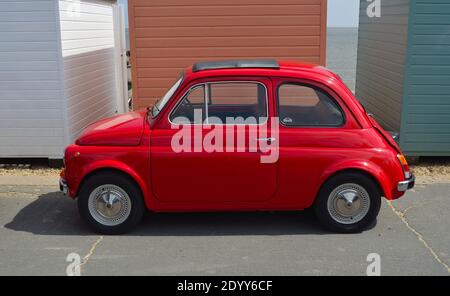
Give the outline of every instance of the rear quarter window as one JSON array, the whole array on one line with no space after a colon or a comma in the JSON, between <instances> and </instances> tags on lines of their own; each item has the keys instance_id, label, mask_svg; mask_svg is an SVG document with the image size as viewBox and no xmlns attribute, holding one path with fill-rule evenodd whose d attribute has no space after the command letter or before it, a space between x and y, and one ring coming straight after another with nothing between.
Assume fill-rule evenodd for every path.
<instances>
[{"instance_id":1,"label":"rear quarter window","mask_svg":"<svg viewBox=\"0 0 450 296\"><path fill-rule=\"evenodd\" d=\"M314 87L305 85L290 83L284 83L278 87L277 98L279 118L281 123L286 126L336 127L344 125L345 120L344 113L336 101L331 96L321 89Z\"/></svg>"}]
</instances>

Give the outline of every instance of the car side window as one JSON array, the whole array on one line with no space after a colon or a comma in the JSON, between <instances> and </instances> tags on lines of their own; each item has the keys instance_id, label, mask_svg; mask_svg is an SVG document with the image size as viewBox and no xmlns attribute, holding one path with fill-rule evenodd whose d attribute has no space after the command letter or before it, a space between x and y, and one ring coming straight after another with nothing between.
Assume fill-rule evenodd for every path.
<instances>
[{"instance_id":1,"label":"car side window","mask_svg":"<svg viewBox=\"0 0 450 296\"><path fill-rule=\"evenodd\" d=\"M258 123L265 122L267 117L267 95L265 86L259 83L249 82L228 82L226 83L211 83L207 85L208 89L207 94L209 98L207 109L208 123L226 123L230 119L248 120L247 123Z\"/></svg>"},{"instance_id":2,"label":"car side window","mask_svg":"<svg viewBox=\"0 0 450 296\"><path fill-rule=\"evenodd\" d=\"M205 105L204 101L205 95L205 85L201 84L203 85L196 86L192 88L186 93L181 101L175 109L171 114L169 119L172 123L179 124L201 124L205 119Z\"/></svg>"},{"instance_id":3,"label":"car side window","mask_svg":"<svg viewBox=\"0 0 450 296\"><path fill-rule=\"evenodd\" d=\"M193 87L185 94L183 98L173 111L169 117L170 121L175 124L200 124L203 122L210 124L226 124L231 119L236 123L255 124L265 122L267 118L267 93L266 88L263 84L256 82L241 82L216 82L200 84Z\"/></svg>"},{"instance_id":4,"label":"car side window","mask_svg":"<svg viewBox=\"0 0 450 296\"><path fill-rule=\"evenodd\" d=\"M290 83L285 83L278 87L278 110L280 121L284 126L303 126L334 127L343 125L345 120L342 110L332 97L322 90L315 87L300 84Z\"/></svg>"}]
</instances>

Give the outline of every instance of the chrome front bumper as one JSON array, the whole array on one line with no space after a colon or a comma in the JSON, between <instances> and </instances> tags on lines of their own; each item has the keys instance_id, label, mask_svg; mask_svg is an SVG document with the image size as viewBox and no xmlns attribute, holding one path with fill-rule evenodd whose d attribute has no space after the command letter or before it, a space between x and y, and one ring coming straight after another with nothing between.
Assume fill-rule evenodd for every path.
<instances>
[{"instance_id":1,"label":"chrome front bumper","mask_svg":"<svg viewBox=\"0 0 450 296\"><path fill-rule=\"evenodd\" d=\"M63 178L61 178L59 179L59 183L60 191L62 191L66 196L68 193L68 186L66 182Z\"/></svg>"},{"instance_id":2,"label":"chrome front bumper","mask_svg":"<svg viewBox=\"0 0 450 296\"><path fill-rule=\"evenodd\" d=\"M400 192L404 192L414 187L415 183L415 177L413 174L410 179L403 181L399 182L397 188L398 191Z\"/></svg>"}]
</instances>

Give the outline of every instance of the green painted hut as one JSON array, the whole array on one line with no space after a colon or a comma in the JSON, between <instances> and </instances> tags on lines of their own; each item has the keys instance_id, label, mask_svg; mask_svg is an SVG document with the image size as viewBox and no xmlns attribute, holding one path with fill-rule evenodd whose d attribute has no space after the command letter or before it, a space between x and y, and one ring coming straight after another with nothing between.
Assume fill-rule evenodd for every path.
<instances>
[{"instance_id":1,"label":"green painted hut","mask_svg":"<svg viewBox=\"0 0 450 296\"><path fill-rule=\"evenodd\" d=\"M399 145L408 156L450 156L450 0L380 0L380 17L368 17L374 13L367 13L368 6L372 4L369 10L373 11L373 1L361 0L356 87L356 95L366 108L386 130L400 132Z\"/></svg>"}]
</instances>

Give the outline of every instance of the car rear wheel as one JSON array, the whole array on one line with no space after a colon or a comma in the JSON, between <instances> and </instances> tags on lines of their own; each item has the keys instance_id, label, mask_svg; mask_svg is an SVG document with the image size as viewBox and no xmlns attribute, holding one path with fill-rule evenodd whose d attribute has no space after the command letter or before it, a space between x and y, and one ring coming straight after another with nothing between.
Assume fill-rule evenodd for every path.
<instances>
[{"instance_id":1,"label":"car rear wheel","mask_svg":"<svg viewBox=\"0 0 450 296\"><path fill-rule=\"evenodd\" d=\"M91 177L83 183L79 193L78 203L78 207L80 215L90 228L97 232L104 234L121 234L129 231L141 220L144 213L144 205L141 193L137 185L128 177L118 173L112 172L102 172Z\"/></svg>"},{"instance_id":2,"label":"car rear wheel","mask_svg":"<svg viewBox=\"0 0 450 296\"><path fill-rule=\"evenodd\" d=\"M314 206L317 218L327 228L335 232L350 233L359 232L364 230L369 226L374 223L379 212L381 203L381 193L377 183L369 177L361 173L351 172L338 175L333 177L322 186Z\"/></svg>"}]
</instances>

